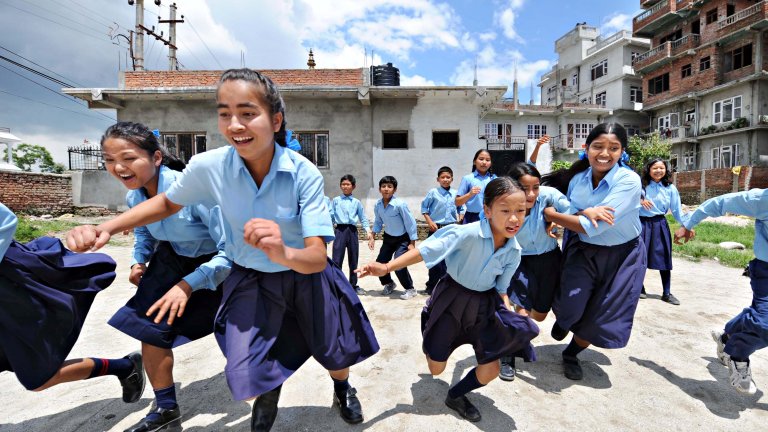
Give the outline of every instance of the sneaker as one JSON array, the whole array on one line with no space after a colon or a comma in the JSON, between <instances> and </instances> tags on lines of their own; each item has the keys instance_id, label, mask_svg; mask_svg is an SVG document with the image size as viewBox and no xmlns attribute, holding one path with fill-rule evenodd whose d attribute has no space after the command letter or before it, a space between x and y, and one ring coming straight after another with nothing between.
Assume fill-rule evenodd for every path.
<instances>
[{"instance_id":1,"label":"sneaker","mask_svg":"<svg viewBox=\"0 0 768 432\"><path fill-rule=\"evenodd\" d=\"M730 374L729 376L730 384L739 392L752 395L756 393L757 389L756 385L752 378L751 370L748 362L739 362L729 359L728 364Z\"/></svg>"},{"instance_id":2,"label":"sneaker","mask_svg":"<svg viewBox=\"0 0 768 432\"><path fill-rule=\"evenodd\" d=\"M417 293L415 289L407 289L404 294L403 293L400 297L400 299L407 300L417 296Z\"/></svg>"},{"instance_id":3,"label":"sneaker","mask_svg":"<svg viewBox=\"0 0 768 432\"><path fill-rule=\"evenodd\" d=\"M726 353L724 351L725 344L723 343L722 339L724 332L720 330L712 330L710 333L712 338L717 344L716 352L720 363L726 366L729 364L730 356Z\"/></svg>"},{"instance_id":4,"label":"sneaker","mask_svg":"<svg viewBox=\"0 0 768 432\"><path fill-rule=\"evenodd\" d=\"M387 296L391 294L395 289L397 285L393 282L391 282L383 286L382 294L383 296Z\"/></svg>"},{"instance_id":5,"label":"sneaker","mask_svg":"<svg viewBox=\"0 0 768 432\"><path fill-rule=\"evenodd\" d=\"M503 357L501 360L501 366L500 371L499 378L504 381L514 381L516 372L514 367L511 363L511 359L507 357Z\"/></svg>"},{"instance_id":6,"label":"sneaker","mask_svg":"<svg viewBox=\"0 0 768 432\"><path fill-rule=\"evenodd\" d=\"M679 301L672 293L668 294L662 295L661 300L665 302L669 303L673 305L680 305Z\"/></svg>"}]
</instances>

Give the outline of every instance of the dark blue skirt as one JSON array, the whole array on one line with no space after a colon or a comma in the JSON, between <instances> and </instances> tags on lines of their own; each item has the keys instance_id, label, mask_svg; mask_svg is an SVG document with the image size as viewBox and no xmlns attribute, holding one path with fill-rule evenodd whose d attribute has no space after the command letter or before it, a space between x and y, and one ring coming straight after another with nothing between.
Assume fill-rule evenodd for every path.
<instances>
[{"instance_id":1,"label":"dark blue skirt","mask_svg":"<svg viewBox=\"0 0 768 432\"><path fill-rule=\"evenodd\" d=\"M423 311L423 351L434 361L445 362L457 347L466 344L472 344L478 364L485 364L507 356L521 357L526 361L534 361L536 357L530 341L538 335L539 329L531 319L506 309L497 291L493 289L482 292L470 290L457 282L447 273L437 284Z\"/></svg>"},{"instance_id":2,"label":"dark blue skirt","mask_svg":"<svg viewBox=\"0 0 768 432\"><path fill-rule=\"evenodd\" d=\"M672 239L668 223L664 215L659 215L652 217L641 217L642 233L643 242L647 250L647 268L657 270L672 270Z\"/></svg>"},{"instance_id":3,"label":"dark blue skirt","mask_svg":"<svg viewBox=\"0 0 768 432\"><path fill-rule=\"evenodd\" d=\"M467 224L479 221L480 219L480 213L466 211L462 223L463 224Z\"/></svg>"},{"instance_id":4,"label":"dark blue skirt","mask_svg":"<svg viewBox=\"0 0 768 432\"><path fill-rule=\"evenodd\" d=\"M562 253L559 246L550 251L539 255L523 255L519 266L511 281L508 292L511 301L527 310L532 310L543 313L550 312L555 295L559 288L562 262Z\"/></svg>"},{"instance_id":5,"label":"dark blue skirt","mask_svg":"<svg viewBox=\"0 0 768 432\"><path fill-rule=\"evenodd\" d=\"M172 325L167 324L167 314L160 323L153 323L155 316L146 317L147 310L171 288L201 265L209 261L215 254L208 254L193 258L177 255L169 243L164 241L159 243L151 259L147 270L140 281L135 295L111 317L108 323L117 329L140 341L157 347L170 349L211 334L214 327L214 318L220 304L222 296L221 286L217 290L201 289L194 291L188 301L183 315L175 319Z\"/></svg>"},{"instance_id":6,"label":"dark blue skirt","mask_svg":"<svg viewBox=\"0 0 768 432\"><path fill-rule=\"evenodd\" d=\"M726 324L724 329L729 336L728 341L725 346L725 352L733 357L746 359L757 350L768 346L768 263L754 258L749 265L750 282L753 293L753 297L751 305L745 309Z\"/></svg>"},{"instance_id":7,"label":"dark blue skirt","mask_svg":"<svg viewBox=\"0 0 768 432\"><path fill-rule=\"evenodd\" d=\"M624 244L613 246L603 246L593 245L580 241L579 236L574 234L569 239L564 256L560 289L555 298L553 309L559 325L566 330L598 347L605 348L620 348L626 346L630 336L635 312L643 284L646 268L646 253L641 236Z\"/></svg>"},{"instance_id":8,"label":"dark blue skirt","mask_svg":"<svg viewBox=\"0 0 768 432\"><path fill-rule=\"evenodd\" d=\"M111 284L115 278L115 263L109 256L99 253L77 254L66 249L57 238L42 237L25 244L13 241L0 264L0 371L5 370L13 371L23 386L30 390L38 388L47 382L61 367L79 336L84 321L96 294Z\"/></svg>"},{"instance_id":9,"label":"dark blue skirt","mask_svg":"<svg viewBox=\"0 0 768 432\"><path fill-rule=\"evenodd\" d=\"M326 370L340 370L358 363L375 354L379 348L372 326L358 297L341 270L329 260L323 272L306 275L291 270L274 273L267 273L234 265L230 275L223 284L224 298L216 318L215 335L218 343L227 360L225 373L230 390L236 400L245 400L262 394L279 386L297 370L309 357L314 357Z\"/></svg>"}]
</instances>

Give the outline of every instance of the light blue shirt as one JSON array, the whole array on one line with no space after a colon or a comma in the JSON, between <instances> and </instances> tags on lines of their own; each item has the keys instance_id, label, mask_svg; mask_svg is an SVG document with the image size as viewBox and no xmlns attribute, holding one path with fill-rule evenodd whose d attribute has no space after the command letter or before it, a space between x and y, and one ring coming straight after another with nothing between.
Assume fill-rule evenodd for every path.
<instances>
[{"instance_id":1,"label":"light blue shirt","mask_svg":"<svg viewBox=\"0 0 768 432\"><path fill-rule=\"evenodd\" d=\"M570 182L567 195L571 203L572 213L596 206L608 206L614 208L614 225L610 226L607 222L599 221L596 229L586 216L579 216L580 223L587 234L579 234L580 239L586 243L607 246L612 246L622 244L634 239L640 235L642 227L639 219L640 199L642 189L640 178L633 170L621 166L617 163L599 183L597 187L593 189L592 184L592 167L576 175Z\"/></svg>"},{"instance_id":2,"label":"light blue shirt","mask_svg":"<svg viewBox=\"0 0 768 432\"><path fill-rule=\"evenodd\" d=\"M652 208L648 210L641 206L639 215L642 217L651 217L660 215L664 215L670 210L674 218L680 223L682 222L683 213L679 193L675 186L670 183L667 187L659 182L651 181L645 188L645 199L650 200L653 204Z\"/></svg>"},{"instance_id":3,"label":"light blue shirt","mask_svg":"<svg viewBox=\"0 0 768 432\"><path fill-rule=\"evenodd\" d=\"M0 202L0 261L2 260L12 241L17 228L18 220L14 213L7 207Z\"/></svg>"},{"instance_id":4,"label":"light blue shirt","mask_svg":"<svg viewBox=\"0 0 768 432\"><path fill-rule=\"evenodd\" d=\"M472 173L464 176L461 181L457 193L460 196L466 195L475 185L481 187L481 192L471 198L465 203L467 212L482 213L483 209L483 198L485 186L494 179L498 177L494 174L487 173L481 176L475 169Z\"/></svg>"},{"instance_id":5,"label":"light blue shirt","mask_svg":"<svg viewBox=\"0 0 768 432\"><path fill-rule=\"evenodd\" d=\"M379 199L376 203L374 209L374 216L373 233L380 233L383 225L385 234L393 236L400 236L407 233L410 240L414 241L418 239L416 226L416 222L405 202L393 196L387 206L385 207L383 203L383 199Z\"/></svg>"},{"instance_id":6,"label":"light blue shirt","mask_svg":"<svg viewBox=\"0 0 768 432\"><path fill-rule=\"evenodd\" d=\"M439 186L430 190L424 199L421 204L421 213L429 215L434 223L442 225L454 223L458 222L458 211L455 201L457 194L456 189L445 189Z\"/></svg>"},{"instance_id":7,"label":"light blue shirt","mask_svg":"<svg viewBox=\"0 0 768 432\"><path fill-rule=\"evenodd\" d=\"M226 240L221 222L221 213L218 207L209 208L203 205L184 206L179 212L163 220L134 229L135 239L131 265L138 263L145 264L149 261L159 241L168 241L176 254L187 257L196 257L213 253L217 253L211 260L201 265L190 274L183 278L191 287L193 291L204 288L214 290L230 273L232 264L225 254L225 246ZM167 190L182 173L161 165L158 182L158 194ZM128 191L126 197L128 207L133 207L149 199L143 188Z\"/></svg>"},{"instance_id":8,"label":"light blue shirt","mask_svg":"<svg viewBox=\"0 0 768 432\"><path fill-rule=\"evenodd\" d=\"M561 192L554 188L545 186L540 186L538 197L517 234L514 237L522 248L522 255L539 255L549 252L558 247L557 239L551 237L547 234L546 229L548 225L544 218L543 212L546 207L553 207L560 213L570 213L570 204L567 198Z\"/></svg>"},{"instance_id":9,"label":"light blue shirt","mask_svg":"<svg viewBox=\"0 0 768 432\"><path fill-rule=\"evenodd\" d=\"M705 218L722 216L729 212L755 218L755 236L753 248L756 258L768 263L768 189L752 189L748 191L725 194L705 201L693 212L686 215L683 226L690 230Z\"/></svg>"},{"instance_id":10,"label":"light blue shirt","mask_svg":"<svg viewBox=\"0 0 768 432\"><path fill-rule=\"evenodd\" d=\"M181 205L201 204L210 206L219 205L224 219L227 256L240 266L271 273L289 270L287 267L271 262L266 254L244 241L244 226L252 217L273 220L279 225L283 242L287 247L304 249L304 238L319 236L326 242L333 240L334 236L330 215L323 201L323 179L317 168L300 154L275 144L274 155L267 175L259 188L241 158L233 147L227 146L193 156L183 174L166 193L168 200Z\"/></svg>"},{"instance_id":11,"label":"light blue shirt","mask_svg":"<svg viewBox=\"0 0 768 432\"><path fill-rule=\"evenodd\" d=\"M341 195L334 198L330 206L330 210L331 218L334 224L341 224L356 225L359 221L365 231L370 231L369 222L365 214L362 203L356 198L351 195Z\"/></svg>"},{"instance_id":12,"label":"light blue shirt","mask_svg":"<svg viewBox=\"0 0 768 432\"><path fill-rule=\"evenodd\" d=\"M504 246L495 251L491 228L487 219L464 225L451 225L440 229L417 246L420 253L427 267L431 268L442 261L446 262L448 274L456 281L468 289L483 292L494 288L501 294L505 294L512 278L521 260L521 248L514 237L508 240Z\"/></svg>"}]
</instances>

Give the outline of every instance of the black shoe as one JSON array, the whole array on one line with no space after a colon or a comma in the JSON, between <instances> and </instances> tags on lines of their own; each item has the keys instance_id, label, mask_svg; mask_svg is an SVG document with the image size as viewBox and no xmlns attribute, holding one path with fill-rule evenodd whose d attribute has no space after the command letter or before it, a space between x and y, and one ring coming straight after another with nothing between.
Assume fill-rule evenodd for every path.
<instances>
[{"instance_id":1,"label":"black shoe","mask_svg":"<svg viewBox=\"0 0 768 432\"><path fill-rule=\"evenodd\" d=\"M558 341L562 341L567 335L568 334L568 330L564 329L558 325L557 320L553 325L552 329L551 330L551 335L554 339Z\"/></svg>"},{"instance_id":2,"label":"black shoe","mask_svg":"<svg viewBox=\"0 0 768 432\"><path fill-rule=\"evenodd\" d=\"M122 400L127 403L133 403L138 401L143 393L146 384L144 372L142 356L139 352L135 352L123 357L133 362L133 369L129 375L124 379L120 379L120 383L123 391Z\"/></svg>"},{"instance_id":3,"label":"black shoe","mask_svg":"<svg viewBox=\"0 0 768 432\"><path fill-rule=\"evenodd\" d=\"M445 400L445 405L456 411L464 418L472 422L477 422L481 420L481 415L478 409L469 401L465 395L455 398L451 398L449 394Z\"/></svg>"},{"instance_id":4,"label":"black shoe","mask_svg":"<svg viewBox=\"0 0 768 432\"><path fill-rule=\"evenodd\" d=\"M679 301L674 295L670 294L666 294L661 297L661 300L665 302L669 303L673 305L680 305Z\"/></svg>"},{"instance_id":5,"label":"black shoe","mask_svg":"<svg viewBox=\"0 0 768 432\"><path fill-rule=\"evenodd\" d=\"M270 430L276 418L278 409L278 403L280 395L281 386L278 387L270 391L259 396L253 405L251 424L251 432L266 432Z\"/></svg>"},{"instance_id":6,"label":"black shoe","mask_svg":"<svg viewBox=\"0 0 768 432\"><path fill-rule=\"evenodd\" d=\"M515 367L511 362L512 359L508 357L501 358L501 364L499 376L500 379L506 381L514 381L516 372Z\"/></svg>"},{"instance_id":7,"label":"black shoe","mask_svg":"<svg viewBox=\"0 0 768 432\"><path fill-rule=\"evenodd\" d=\"M361 405L356 395L356 389L351 387L345 391L345 393L342 398L336 393L334 391L334 404L339 406L341 418L346 422L350 424L357 424L363 422L363 417Z\"/></svg>"},{"instance_id":8,"label":"black shoe","mask_svg":"<svg viewBox=\"0 0 768 432\"><path fill-rule=\"evenodd\" d=\"M563 359L564 373L565 377L572 380L583 380L583 372L580 364L580 360L576 357L572 356L563 355Z\"/></svg>"},{"instance_id":9,"label":"black shoe","mask_svg":"<svg viewBox=\"0 0 768 432\"><path fill-rule=\"evenodd\" d=\"M174 409L156 408L152 408L146 417L136 424L124 431L125 432L150 432L163 430L164 431L181 431L181 414L178 405Z\"/></svg>"},{"instance_id":10,"label":"black shoe","mask_svg":"<svg viewBox=\"0 0 768 432\"><path fill-rule=\"evenodd\" d=\"M645 292L644 286L639 296L640 299L646 299L647 297L646 290Z\"/></svg>"}]
</instances>

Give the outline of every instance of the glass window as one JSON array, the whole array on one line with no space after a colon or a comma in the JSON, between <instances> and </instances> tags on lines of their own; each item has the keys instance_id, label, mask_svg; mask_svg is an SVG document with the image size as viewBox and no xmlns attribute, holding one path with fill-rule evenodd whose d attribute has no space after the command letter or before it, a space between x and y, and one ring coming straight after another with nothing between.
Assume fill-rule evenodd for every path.
<instances>
[{"instance_id":1,"label":"glass window","mask_svg":"<svg viewBox=\"0 0 768 432\"><path fill-rule=\"evenodd\" d=\"M606 105L607 94L604 90L604 92L598 93L595 97L595 103L600 106L605 107Z\"/></svg>"},{"instance_id":2,"label":"glass window","mask_svg":"<svg viewBox=\"0 0 768 432\"><path fill-rule=\"evenodd\" d=\"M178 158L187 164L194 154L202 153L206 151L206 136L204 132L192 133L186 132L182 133L174 132L161 132L161 141L166 148L168 153Z\"/></svg>"},{"instance_id":3,"label":"glass window","mask_svg":"<svg viewBox=\"0 0 768 432\"><path fill-rule=\"evenodd\" d=\"M459 131L458 130L454 131L432 131L432 148L459 148Z\"/></svg>"},{"instance_id":4,"label":"glass window","mask_svg":"<svg viewBox=\"0 0 768 432\"><path fill-rule=\"evenodd\" d=\"M313 163L319 168L329 168L329 133L326 131L313 132L309 131L296 131L294 133L301 147L299 153Z\"/></svg>"},{"instance_id":5,"label":"glass window","mask_svg":"<svg viewBox=\"0 0 768 432\"><path fill-rule=\"evenodd\" d=\"M681 67L681 78L683 78L690 77L692 74L692 69L691 64L687 64Z\"/></svg>"},{"instance_id":6,"label":"glass window","mask_svg":"<svg viewBox=\"0 0 768 432\"><path fill-rule=\"evenodd\" d=\"M608 74L607 58L596 64L592 65L591 70L591 79L594 80Z\"/></svg>"},{"instance_id":7,"label":"glass window","mask_svg":"<svg viewBox=\"0 0 768 432\"><path fill-rule=\"evenodd\" d=\"M711 57L707 56L700 59L699 71L703 71L709 69L710 67L710 58Z\"/></svg>"},{"instance_id":8,"label":"glass window","mask_svg":"<svg viewBox=\"0 0 768 432\"><path fill-rule=\"evenodd\" d=\"M527 127L527 133L528 131L527 138L530 139L537 139L542 136L547 134L547 125L532 124L528 124Z\"/></svg>"},{"instance_id":9,"label":"glass window","mask_svg":"<svg viewBox=\"0 0 768 432\"><path fill-rule=\"evenodd\" d=\"M408 149L408 131L382 131L382 149Z\"/></svg>"}]
</instances>

